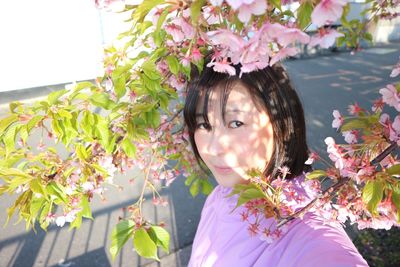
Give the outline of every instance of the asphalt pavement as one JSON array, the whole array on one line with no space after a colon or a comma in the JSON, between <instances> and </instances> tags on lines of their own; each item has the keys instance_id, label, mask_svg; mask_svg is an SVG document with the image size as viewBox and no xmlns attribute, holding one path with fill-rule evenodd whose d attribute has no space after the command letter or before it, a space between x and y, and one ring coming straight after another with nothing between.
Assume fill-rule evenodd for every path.
<instances>
[{"instance_id":1,"label":"asphalt pavement","mask_svg":"<svg viewBox=\"0 0 400 267\"><path fill-rule=\"evenodd\" d=\"M160 251L161 263L138 257L130 241L113 262L108 251L111 241L110 237L112 228L118 221L118 217L124 214L123 207L135 202L140 193L140 179L133 184L128 183L129 178L140 175L135 169L128 173L115 178L116 183L125 187L122 192L111 186L106 194L107 200L103 201L95 197L92 204L94 221L85 220L79 230L69 231L67 226L62 228L52 225L46 233L39 228L36 235L32 230L26 231L24 223L14 225L17 219L15 215L6 228L0 228L0 266L26 267L33 266L91 267L124 266L186 266L189 259L193 240L200 217L200 213L206 196L192 198L181 177L177 178L171 186L162 190L162 195L170 201L168 207L154 207L149 201L145 202L146 217L155 222L164 221L171 236L170 255ZM337 109L346 114L348 104L356 103L365 108L370 108L373 102L379 95L378 91L390 82L399 81L399 78L389 78L390 71L400 57L400 43L392 43L368 48L353 55L348 51L331 52L327 51L305 58L289 60L284 63L287 68L304 106L307 126L307 137L310 148L322 154L325 152L324 138L331 136L338 140L342 140L340 134L331 128L333 110ZM29 101L37 100L50 92L63 87L58 85L8 92L0 93L0 117L4 117L8 102L16 100ZM6 210L15 200L15 196L6 195L0 198L0 225L5 224ZM352 238L357 232L350 226L347 230ZM32 138L33 145L40 135ZM147 194L146 199L152 199Z\"/></svg>"}]
</instances>

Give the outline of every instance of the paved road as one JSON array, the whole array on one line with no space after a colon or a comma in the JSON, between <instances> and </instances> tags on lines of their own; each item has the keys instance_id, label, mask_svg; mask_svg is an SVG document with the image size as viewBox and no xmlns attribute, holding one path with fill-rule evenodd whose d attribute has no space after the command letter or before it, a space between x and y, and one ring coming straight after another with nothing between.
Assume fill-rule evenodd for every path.
<instances>
[{"instance_id":1,"label":"paved road","mask_svg":"<svg viewBox=\"0 0 400 267\"><path fill-rule=\"evenodd\" d=\"M134 170L129 174L117 178L118 183L125 186L125 190L121 192L113 188L109 188L106 202L95 199L93 206L95 221L86 220L78 231L52 226L47 233L39 230L36 235L31 231L26 232L23 224L13 225L15 217L7 228L0 228L0 266L26 267L31 266L83 266L186 266L190 255L191 245L200 216L200 212L205 199L204 195L193 199L184 185L182 179L178 179L167 189L162 192L171 204L167 207L156 208L147 202L146 215L154 221L165 221L171 234L171 254L159 253L163 260L161 264L139 258L132 249L133 245L129 243L113 263L107 249L110 244L110 235L112 227L117 221L118 216L123 214L122 208L134 202L139 193L137 186L128 184L128 178L138 174ZM400 43L395 43L388 45L367 49L355 55L351 55L347 52L331 53L307 59L292 60L285 63L304 104L308 130L309 147L319 152L325 151L324 138L328 136L340 137L331 127L333 109L338 109L345 114L348 105L355 100L362 106L369 108L372 102L378 95L378 90L394 79L389 78L390 71L400 55ZM6 196L0 200L0 210L4 212L0 217L0 224L5 223L5 210L15 198ZM1 104L5 103L5 99L15 98L15 93L0 94L0 116L4 113ZM27 92L16 98L27 95ZM37 97L32 94L28 97Z\"/></svg>"}]
</instances>

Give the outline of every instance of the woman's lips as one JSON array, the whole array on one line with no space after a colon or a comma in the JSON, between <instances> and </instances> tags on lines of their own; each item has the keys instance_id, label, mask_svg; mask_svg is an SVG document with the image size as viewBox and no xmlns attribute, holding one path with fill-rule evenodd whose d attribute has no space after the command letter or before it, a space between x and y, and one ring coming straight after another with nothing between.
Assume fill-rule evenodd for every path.
<instances>
[{"instance_id":1,"label":"woman's lips","mask_svg":"<svg viewBox=\"0 0 400 267\"><path fill-rule=\"evenodd\" d=\"M217 172L221 174L228 174L233 172L233 169L228 167L225 167L213 166L216 171Z\"/></svg>"}]
</instances>

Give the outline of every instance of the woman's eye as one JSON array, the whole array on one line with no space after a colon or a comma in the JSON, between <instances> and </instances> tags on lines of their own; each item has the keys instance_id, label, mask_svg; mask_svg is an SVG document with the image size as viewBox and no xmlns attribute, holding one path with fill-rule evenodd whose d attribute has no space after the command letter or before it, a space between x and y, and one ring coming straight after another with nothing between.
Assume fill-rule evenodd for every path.
<instances>
[{"instance_id":1,"label":"woman's eye","mask_svg":"<svg viewBox=\"0 0 400 267\"><path fill-rule=\"evenodd\" d=\"M208 129L209 128L207 124L205 123L198 123L196 126L197 129Z\"/></svg>"},{"instance_id":2,"label":"woman's eye","mask_svg":"<svg viewBox=\"0 0 400 267\"><path fill-rule=\"evenodd\" d=\"M231 121L229 124L230 127L233 128L237 128L243 125L243 123L239 121L238 121L234 120L236 121Z\"/></svg>"}]
</instances>

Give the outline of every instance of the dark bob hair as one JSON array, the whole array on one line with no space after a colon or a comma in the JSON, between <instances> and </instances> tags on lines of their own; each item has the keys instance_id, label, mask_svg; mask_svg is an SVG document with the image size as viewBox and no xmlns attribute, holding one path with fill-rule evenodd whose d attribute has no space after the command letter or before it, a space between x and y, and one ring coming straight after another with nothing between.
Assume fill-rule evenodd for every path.
<instances>
[{"instance_id":1,"label":"dark bob hair","mask_svg":"<svg viewBox=\"0 0 400 267\"><path fill-rule=\"evenodd\" d=\"M271 120L274 137L274 149L271 159L267 163L264 173L265 177L269 177L274 180L279 173L279 167L287 166L291 172L286 177L290 179L301 174L304 171L308 171L310 166L304 164L308 157L309 152L306 139L306 131L303 107L299 98L294 88L291 83L286 71L280 63L276 63L261 70L245 73L239 78L240 64L235 66L236 72L235 76L214 71L212 67L205 67L210 60L210 55L205 60L203 72L199 73L196 68L192 70L191 79L186 89L186 97L184 109L184 122L189 134L189 140L197 161L200 166L206 173L210 173L200 155L196 146L194 135L196 128L196 108L199 104L201 93L204 94L203 112L204 120L209 125L207 113L209 95L212 90L218 87L222 87L224 91L221 98L222 116L225 124L225 113L226 103L233 84L238 81L242 82L248 89L254 103L259 107L258 103L265 109Z\"/></svg>"}]
</instances>

